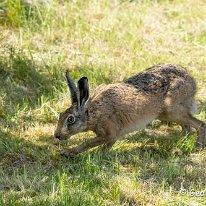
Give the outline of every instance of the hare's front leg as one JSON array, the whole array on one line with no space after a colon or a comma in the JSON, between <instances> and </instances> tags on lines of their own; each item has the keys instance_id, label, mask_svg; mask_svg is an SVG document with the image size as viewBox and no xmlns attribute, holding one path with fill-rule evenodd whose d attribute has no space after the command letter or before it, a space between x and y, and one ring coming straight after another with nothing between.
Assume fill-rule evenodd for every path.
<instances>
[{"instance_id":1,"label":"hare's front leg","mask_svg":"<svg viewBox=\"0 0 206 206\"><path fill-rule=\"evenodd\" d=\"M107 143L108 139L103 138L103 137L98 136L85 142L76 147L73 148L67 151L62 152L61 155L65 157L73 157L89 148L92 148L102 144Z\"/></svg>"}]
</instances>

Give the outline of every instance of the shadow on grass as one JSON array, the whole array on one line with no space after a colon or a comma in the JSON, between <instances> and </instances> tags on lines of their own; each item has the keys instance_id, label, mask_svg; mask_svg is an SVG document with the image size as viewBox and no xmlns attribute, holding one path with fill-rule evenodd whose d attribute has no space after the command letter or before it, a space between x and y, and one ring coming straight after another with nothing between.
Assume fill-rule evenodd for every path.
<instances>
[{"instance_id":1,"label":"shadow on grass","mask_svg":"<svg viewBox=\"0 0 206 206\"><path fill-rule=\"evenodd\" d=\"M1 96L5 102L5 107L10 102L17 105L18 104L22 105L27 99L33 106L38 99L39 99L42 94L51 94L53 85L52 81L52 77L49 77L39 72L36 68L32 61L28 59L25 54L21 51L16 50L12 48L8 48L10 49L5 49L4 54L6 56L0 56L0 86Z\"/></svg>"},{"instance_id":2,"label":"shadow on grass","mask_svg":"<svg viewBox=\"0 0 206 206\"><path fill-rule=\"evenodd\" d=\"M152 182L159 186L158 187L162 185L165 190L169 190L170 187L178 191L179 191L182 186L188 190L192 187L204 189L206 185L205 182L206 175L205 174L206 165L205 163L206 159L204 155L205 151L199 153L195 153L178 149L176 147L176 140L174 140L174 144L168 150L168 146L161 145L160 147L156 144L142 144L138 141L137 144L125 142L120 148L114 149L105 153L101 153L101 148L95 155L95 151L89 154L91 158L94 154L94 159L97 154L101 154L101 161L103 162L104 166L111 167L111 165L116 165L116 169L114 175L120 174L122 170L118 168L124 168L124 170L127 175L131 174L136 174L137 181L144 182ZM159 137L158 142L161 144L164 137ZM104 164L105 161L108 164Z\"/></svg>"},{"instance_id":3,"label":"shadow on grass","mask_svg":"<svg viewBox=\"0 0 206 206\"><path fill-rule=\"evenodd\" d=\"M11 48L3 48L4 55L0 55L0 122L5 123L9 125L15 124L13 123L18 121L13 117L21 110L28 110L33 109L37 106L41 105L42 101L46 101L50 100L54 98L56 89L62 88L62 84L60 76L63 75L61 71L54 68L50 68L50 69L45 66L39 66L34 63L23 51L17 49Z\"/></svg>"},{"instance_id":4,"label":"shadow on grass","mask_svg":"<svg viewBox=\"0 0 206 206\"><path fill-rule=\"evenodd\" d=\"M4 132L0 131L0 163L1 167L10 168L14 169L16 167L21 167L28 164L38 163L43 164L51 163L53 161L49 161L52 160L56 161L57 158L54 157L55 153L45 144L38 144L38 142L33 142L22 138L16 137L8 132Z\"/></svg>"},{"instance_id":5,"label":"shadow on grass","mask_svg":"<svg viewBox=\"0 0 206 206\"><path fill-rule=\"evenodd\" d=\"M16 205L18 201L18 205L27 205L23 197L36 198L38 199L41 194L47 194L47 190L45 190L45 187L49 188L49 191L52 191L53 181L50 185L53 176L58 176L58 171L61 170L61 163L62 163L60 155L56 155L57 148L52 147L47 144L42 145L38 145L38 142L31 142L31 141L16 137L12 134L8 132L4 132L0 131L0 203L3 202L2 206L3 205Z\"/></svg>"},{"instance_id":6,"label":"shadow on grass","mask_svg":"<svg viewBox=\"0 0 206 206\"><path fill-rule=\"evenodd\" d=\"M200 188L204 188L204 181L206 177L204 172L206 167L203 159L201 163L193 161L190 156L174 156L163 148L161 149L149 144L141 145L142 140L138 140L136 144L125 140L118 148L118 144L110 151L103 153L101 149L97 149L89 150L72 159L65 159L59 155L59 147L58 143L54 142L45 143L40 141L31 141L16 137L7 132L0 132L0 154L1 158L0 183L1 192L3 192L3 199L8 199L13 198L12 202L13 206L17 200L23 205L24 201L28 201L28 206L31 198L37 202L52 201L56 202L61 201L64 195L68 197L69 201L77 201L72 198L75 194L79 196L81 201L85 202L90 200L84 194L93 195L94 191L102 192L102 188L109 188L111 190L121 183L121 178L132 178L132 181L145 182L153 181L157 186L169 191L170 185L178 191L183 183L185 188L189 188L192 184L196 184ZM52 192L55 199L51 200L48 198ZM28 200L20 199L27 196Z\"/></svg>"}]
</instances>

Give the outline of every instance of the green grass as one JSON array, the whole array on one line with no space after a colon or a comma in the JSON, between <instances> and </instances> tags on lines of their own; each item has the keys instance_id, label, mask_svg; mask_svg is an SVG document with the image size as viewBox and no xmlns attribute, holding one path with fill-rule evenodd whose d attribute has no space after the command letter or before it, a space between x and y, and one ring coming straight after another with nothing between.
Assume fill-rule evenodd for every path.
<instances>
[{"instance_id":1,"label":"green grass","mask_svg":"<svg viewBox=\"0 0 206 206\"><path fill-rule=\"evenodd\" d=\"M91 90L95 89L99 84L107 84L120 81L140 71L157 63L164 62L176 63L187 67L196 79L198 87L197 100L200 109L196 115L201 120L206 121L206 71L205 67L206 33L205 21L206 17L206 4L204 0L153 1L149 0L141 1L104 1L86 0L67 1L49 0L41 1L12 0L0 2L0 205L109 205L170 205L174 206L181 205L206 205L206 199L206 162L206 150L199 153L193 151L196 133L189 137L183 136L178 125L172 124L160 124L157 120L145 129L131 134L116 143L111 151L102 154L101 148L96 148L85 152L72 159L64 159L59 154L61 150L72 147L93 136L93 133L78 134L66 142L60 142L52 136L57 123L54 111L61 112L70 105L70 97L64 75L67 68L75 81L82 76L88 76Z\"/></svg>"}]
</instances>

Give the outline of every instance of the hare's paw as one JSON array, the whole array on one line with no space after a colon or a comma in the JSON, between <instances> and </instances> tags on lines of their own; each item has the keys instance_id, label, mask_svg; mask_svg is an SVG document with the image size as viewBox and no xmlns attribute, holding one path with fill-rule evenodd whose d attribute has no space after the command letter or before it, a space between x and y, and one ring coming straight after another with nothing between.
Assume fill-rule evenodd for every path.
<instances>
[{"instance_id":1,"label":"hare's paw","mask_svg":"<svg viewBox=\"0 0 206 206\"><path fill-rule=\"evenodd\" d=\"M70 158L74 158L77 154L77 152L76 151L71 149L72 150L67 151L63 151L60 153L62 157Z\"/></svg>"}]
</instances>

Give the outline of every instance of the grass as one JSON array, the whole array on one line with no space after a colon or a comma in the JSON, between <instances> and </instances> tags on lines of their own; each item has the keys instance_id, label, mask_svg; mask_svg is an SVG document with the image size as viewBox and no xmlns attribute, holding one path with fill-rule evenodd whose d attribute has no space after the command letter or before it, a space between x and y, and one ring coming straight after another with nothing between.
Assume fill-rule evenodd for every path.
<instances>
[{"instance_id":1,"label":"grass","mask_svg":"<svg viewBox=\"0 0 206 206\"><path fill-rule=\"evenodd\" d=\"M206 40L205 36L206 4L204 0L148 1L103 1L87 0L65 1L51 0L41 1L11 0L0 2L0 175L0 205L132 205L175 205L206 205L206 197L205 171L206 150L199 153L193 151L196 133L189 137L181 135L179 126L174 124L168 125L155 121L145 129L131 134L116 143L112 150L104 154L97 148L87 151L73 159L65 159L59 156L60 151L78 144L94 135L90 133L79 134L65 142L60 142L53 137L53 132L57 123L54 111L62 111L70 105L70 99L64 75L66 69L70 70L71 76L76 80L82 76L88 76L91 90L95 89L99 84L106 84L120 81L156 63L165 62L177 63L187 67L196 79L198 87L197 100L200 109L196 115L201 120L206 121L206 82L205 63Z\"/></svg>"}]
</instances>

